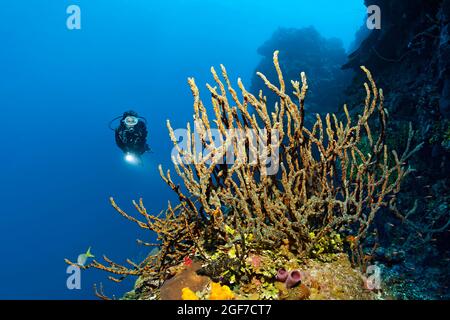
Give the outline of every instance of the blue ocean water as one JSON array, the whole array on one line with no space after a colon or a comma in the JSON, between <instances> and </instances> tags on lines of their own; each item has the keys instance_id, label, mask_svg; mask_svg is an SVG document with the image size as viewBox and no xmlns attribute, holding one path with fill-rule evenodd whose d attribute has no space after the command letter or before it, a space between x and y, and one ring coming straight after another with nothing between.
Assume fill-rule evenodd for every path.
<instances>
[{"instance_id":1,"label":"blue ocean water","mask_svg":"<svg viewBox=\"0 0 450 320\"><path fill-rule=\"evenodd\" d=\"M0 159L0 299L94 299L92 284L102 282L108 295L121 295L132 287L132 278L119 285L107 280L107 274L94 270L82 271L82 290L69 290L66 286L67 273L64 258L74 260L90 246L97 257L106 254L115 261L124 262L127 257L139 262L149 251L136 245L135 238L149 240L150 236L125 220L111 208L108 200L111 195L128 213L134 213L131 200L143 197L148 211L158 213L174 195L159 177L157 164L172 168L170 159L171 143L167 135L166 119L171 119L173 127L184 127L192 118L192 99L186 78L193 75L201 90L211 79L208 68L224 63L234 80L239 75L248 86L258 60L257 48L279 27L301 27L314 26L324 37L339 37L348 48L362 22L366 11L362 0L341 1L325 0L306 1L232 0L174 0L170 1L70 0L1 1L0 16L0 108L3 120L0 129L2 152ZM126 163L114 142L113 132L108 129L108 121L129 109L134 109L149 121L149 144L154 152L145 156L143 166L132 166ZM67 7L74 4L81 8L81 30L70 30L66 28Z\"/></svg>"}]
</instances>

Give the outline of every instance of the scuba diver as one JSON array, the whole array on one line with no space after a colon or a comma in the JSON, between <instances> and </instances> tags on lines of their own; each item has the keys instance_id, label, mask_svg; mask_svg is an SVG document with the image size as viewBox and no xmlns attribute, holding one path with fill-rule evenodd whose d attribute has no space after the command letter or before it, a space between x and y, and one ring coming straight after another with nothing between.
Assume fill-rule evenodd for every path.
<instances>
[{"instance_id":1,"label":"scuba diver","mask_svg":"<svg viewBox=\"0 0 450 320\"><path fill-rule=\"evenodd\" d=\"M131 163L141 163L140 158L145 152L150 151L150 149L146 142L147 134L146 119L140 116L135 112L130 110L126 112L121 116L117 117L111 121L109 125L110 129L115 131L115 140L118 147L124 152L126 160ZM120 123L116 129L111 128L112 123L121 118Z\"/></svg>"}]
</instances>

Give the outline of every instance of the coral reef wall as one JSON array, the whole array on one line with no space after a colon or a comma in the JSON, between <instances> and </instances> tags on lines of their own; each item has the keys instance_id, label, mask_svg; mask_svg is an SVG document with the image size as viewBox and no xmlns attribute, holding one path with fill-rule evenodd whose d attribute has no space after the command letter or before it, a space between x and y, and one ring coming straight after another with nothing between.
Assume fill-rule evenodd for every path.
<instances>
[{"instance_id":1,"label":"coral reef wall","mask_svg":"<svg viewBox=\"0 0 450 320\"><path fill-rule=\"evenodd\" d=\"M344 68L356 70L362 64L373 70L375 80L383 83L385 88L386 106L389 113L391 128L388 132L387 138L394 147L404 139L404 130L410 122L417 132L416 136L417 142L424 142L424 146L414 159L413 167L417 170L405 183L400 203L403 211L417 201L415 213L410 216L411 224L393 224L403 228L391 228L393 223L381 218L378 226L381 232L384 249L380 248L378 256L391 263L406 258L406 265L417 273L440 274L440 280L436 280L444 289L448 284L448 265L450 235L448 229L449 214L450 154L450 61L449 28L450 0L433 0L427 1L415 0L403 1L381 0L364 1L366 5L378 5L381 10L381 29L372 31L356 50L351 54ZM393 248L407 254L401 259L387 259L388 251ZM357 105L360 93L349 86L348 94L355 103L350 103L350 108ZM424 288L430 288L432 281L428 278ZM361 80L360 74L355 74L354 83ZM405 296L405 298L425 298L420 295ZM397 235L398 242L393 241L393 234Z\"/></svg>"}]
</instances>

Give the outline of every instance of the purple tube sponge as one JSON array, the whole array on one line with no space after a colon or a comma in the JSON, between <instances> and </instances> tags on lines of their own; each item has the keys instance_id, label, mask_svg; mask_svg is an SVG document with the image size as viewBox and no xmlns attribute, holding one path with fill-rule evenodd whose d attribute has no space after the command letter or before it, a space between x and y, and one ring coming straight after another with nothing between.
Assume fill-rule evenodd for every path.
<instances>
[{"instance_id":1,"label":"purple tube sponge","mask_svg":"<svg viewBox=\"0 0 450 320\"><path fill-rule=\"evenodd\" d=\"M285 282L287 280L289 273L284 269L282 268L278 270L276 277L277 280L281 282Z\"/></svg>"},{"instance_id":2,"label":"purple tube sponge","mask_svg":"<svg viewBox=\"0 0 450 320\"><path fill-rule=\"evenodd\" d=\"M287 288L291 288L300 283L302 277L300 271L298 270L292 270L288 275L285 283Z\"/></svg>"}]
</instances>

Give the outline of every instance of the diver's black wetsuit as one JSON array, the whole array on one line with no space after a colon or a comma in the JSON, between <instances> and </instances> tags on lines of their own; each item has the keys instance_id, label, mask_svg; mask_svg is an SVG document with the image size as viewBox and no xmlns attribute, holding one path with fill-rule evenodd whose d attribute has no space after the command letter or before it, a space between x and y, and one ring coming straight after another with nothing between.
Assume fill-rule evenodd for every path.
<instances>
[{"instance_id":1,"label":"diver's black wetsuit","mask_svg":"<svg viewBox=\"0 0 450 320\"><path fill-rule=\"evenodd\" d=\"M116 143L121 150L125 153L129 152L139 156L145 153L149 148L146 142L147 134L147 129L145 123L142 119L138 118L138 123L133 126L127 126L123 120L128 116L137 116L137 114L125 112L123 116L121 121L119 127L115 129L115 137Z\"/></svg>"}]
</instances>

